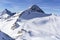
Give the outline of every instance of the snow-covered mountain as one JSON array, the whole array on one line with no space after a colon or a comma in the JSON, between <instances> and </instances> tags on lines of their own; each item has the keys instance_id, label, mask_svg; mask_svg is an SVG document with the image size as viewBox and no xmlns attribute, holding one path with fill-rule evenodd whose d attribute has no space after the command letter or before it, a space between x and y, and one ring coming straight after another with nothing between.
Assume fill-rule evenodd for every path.
<instances>
[{"instance_id":1,"label":"snow-covered mountain","mask_svg":"<svg viewBox=\"0 0 60 40\"><path fill-rule=\"evenodd\" d=\"M30 6L32 7L20 13L18 14L20 14L19 17L15 23L14 27L15 26L14 28L13 26L14 29L19 27L20 26L22 25L20 24L24 24L22 23L35 18L46 17L53 15L51 14L47 14L41 9L36 5L32 5L34 6ZM16 26L16 24L17 24L17 25Z\"/></svg>"},{"instance_id":2,"label":"snow-covered mountain","mask_svg":"<svg viewBox=\"0 0 60 40\"><path fill-rule=\"evenodd\" d=\"M4 10L0 13L0 19L6 19L14 15L15 14L17 13L13 13L6 9Z\"/></svg>"},{"instance_id":3,"label":"snow-covered mountain","mask_svg":"<svg viewBox=\"0 0 60 40\"><path fill-rule=\"evenodd\" d=\"M7 14L11 16L17 13L11 13L9 10L5 9L4 12L3 10L1 15Z\"/></svg>"},{"instance_id":4,"label":"snow-covered mountain","mask_svg":"<svg viewBox=\"0 0 60 40\"><path fill-rule=\"evenodd\" d=\"M30 19L31 19L35 18L40 17L50 16L52 14L45 14L45 12L36 5L33 5L32 7L27 10L23 11L20 16L21 19L27 19L25 20Z\"/></svg>"},{"instance_id":5,"label":"snow-covered mountain","mask_svg":"<svg viewBox=\"0 0 60 40\"><path fill-rule=\"evenodd\" d=\"M9 17L7 16L8 18L4 20L0 19L0 29L4 33L10 36L12 38L16 40L60 40L60 16L57 16L53 14L47 14L40 8L37 5L34 5L32 7L22 12L19 13L16 13L16 14L12 14L10 12L6 13L4 12L3 15L6 16L6 15L4 15L4 14L8 14L9 15ZM2 36L6 37L3 34ZM3 17L2 15L1 18ZM4 39L7 40L7 39ZM10 38L8 37L8 38ZM6 18L6 17L5 18ZM1 37L1 36L0 36ZM7 37L6 38L7 38ZM2 40L2 39L1 39ZM8 39L9 40L9 39Z\"/></svg>"}]
</instances>

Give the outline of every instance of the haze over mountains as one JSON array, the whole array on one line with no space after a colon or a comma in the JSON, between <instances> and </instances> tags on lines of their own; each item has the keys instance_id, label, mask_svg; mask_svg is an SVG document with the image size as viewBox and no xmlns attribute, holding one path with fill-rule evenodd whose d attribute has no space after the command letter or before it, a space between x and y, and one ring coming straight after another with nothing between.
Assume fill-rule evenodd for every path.
<instances>
[{"instance_id":1,"label":"haze over mountains","mask_svg":"<svg viewBox=\"0 0 60 40\"><path fill-rule=\"evenodd\" d=\"M13 13L6 9L0 14L0 33L1 37L0 35L0 40L60 40L60 16L57 16L53 14L48 14L46 13L40 8L36 5L32 5L32 7L20 13Z\"/></svg>"}]
</instances>

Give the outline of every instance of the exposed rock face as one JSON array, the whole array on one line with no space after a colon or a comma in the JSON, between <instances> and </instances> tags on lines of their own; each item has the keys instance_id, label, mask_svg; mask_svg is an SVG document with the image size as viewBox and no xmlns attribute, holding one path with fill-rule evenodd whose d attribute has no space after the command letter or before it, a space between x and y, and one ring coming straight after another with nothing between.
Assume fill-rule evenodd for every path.
<instances>
[{"instance_id":1,"label":"exposed rock face","mask_svg":"<svg viewBox=\"0 0 60 40\"><path fill-rule=\"evenodd\" d=\"M35 18L40 17L50 16L52 14L47 14L41 9L36 5L33 5L32 7L22 12L20 16L21 19L27 19L25 20L30 19L31 19Z\"/></svg>"},{"instance_id":2,"label":"exposed rock face","mask_svg":"<svg viewBox=\"0 0 60 40\"><path fill-rule=\"evenodd\" d=\"M17 13L12 13L8 10L6 9L2 12L2 16L3 14L7 14L11 16Z\"/></svg>"},{"instance_id":3,"label":"exposed rock face","mask_svg":"<svg viewBox=\"0 0 60 40\"><path fill-rule=\"evenodd\" d=\"M33 5L30 9L34 11L40 12L43 13L45 12L36 5Z\"/></svg>"}]
</instances>

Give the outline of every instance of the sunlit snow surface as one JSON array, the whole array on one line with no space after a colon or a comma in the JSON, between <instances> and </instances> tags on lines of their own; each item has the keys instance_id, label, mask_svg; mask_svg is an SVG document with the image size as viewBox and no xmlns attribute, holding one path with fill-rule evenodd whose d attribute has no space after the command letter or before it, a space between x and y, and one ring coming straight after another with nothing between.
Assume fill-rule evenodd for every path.
<instances>
[{"instance_id":1,"label":"sunlit snow surface","mask_svg":"<svg viewBox=\"0 0 60 40\"><path fill-rule=\"evenodd\" d=\"M11 37L16 39L14 40L60 40L60 16L51 15L51 16L42 17L38 18L39 17L28 20L23 20L23 18L20 22L16 20L18 19L20 14L15 14L15 15L5 20L0 19L0 30L5 33L9 35ZM19 26L18 28L15 28L15 30L12 30L11 27L13 27L14 23L15 24L15 22L20 25ZM20 33L17 32L21 31L20 32Z\"/></svg>"},{"instance_id":2,"label":"sunlit snow surface","mask_svg":"<svg viewBox=\"0 0 60 40\"><path fill-rule=\"evenodd\" d=\"M10 28L15 24L15 23L18 17L19 17L18 14L15 14L15 15L5 20L0 19L0 30L7 34L13 38L15 38L16 34L16 32Z\"/></svg>"},{"instance_id":3,"label":"sunlit snow surface","mask_svg":"<svg viewBox=\"0 0 60 40\"><path fill-rule=\"evenodd\" d=\"M37 8L36 9L34 9L35 7L33 7L34 10L29 9L21 13L16 13L15 15L9 16L9 13L6 14L4 11L5 14L3 14L3 16L0 16L0 31L2 31L0 32L0 40L3 40L4 39L4 40L10 40L11 39L11 40L14 40L15 39L15 40L60 40L60 16L55 16L54 14L51 15L51 14L45 14L44 12L41 11L41 9L39 9L39 12L36 11L37 10ZM1 17L3 17L2 19ZM7 37L6 35L8 35ZM1 32L3 32L1 33ZM5 34L7 34L5 35ZM40 11L41 11L41 12ZM9 37L8 37L9 36ZM2 38L3 38L3 39ZM5 38L5 39L4 38ZM8 38L9 38L9 39ZM12 39L11 39L12 38Z\"/></svg>"},{"instance_id":4,"label":"sunlit snow surface","mask_svg":"<svg viewBox=\"0 0 60 40\"><path fill-rule=\"evenodd\" d=\"M40 18L35 18L28 21L26 21L23 25L25 26L21 26L24 28L22 28L23 34L22 39L25 40L60 40L60 24L59 26L60 21L60 17L58 16L50 15L52 16ZM19 38L18 37L18 39L19 39Z\"/></svg>"},{"instance_id":5,"label":"sunlit snow surface","mask_svg":"<svg viewBox=\"0 0 60 40\"><path fill-rule=\"evenodd\" d=\"M11 17L11 18L8 19L3 21L0 19L0 30L5 33L9 35L11 37L16 39L14 40L60 40L60 16L51 15L51 16L46 17L36 18L29 20L23 20L20 22L17 21L17 23L21 26L19 27L14 30L11 29L11 28L18 18L20 16L15 16L20 14L16 14L16 15ZM23 31L20 33L18 33L18 31Z\"/></svg>"}]
</instances>

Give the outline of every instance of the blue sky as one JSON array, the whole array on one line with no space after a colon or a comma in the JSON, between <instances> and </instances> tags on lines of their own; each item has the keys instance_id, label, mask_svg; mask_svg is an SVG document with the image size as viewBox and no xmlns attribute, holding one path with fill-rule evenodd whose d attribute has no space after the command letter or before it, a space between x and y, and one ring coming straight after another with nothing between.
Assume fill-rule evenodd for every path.
<instances>
[{"instance_id":1,"label":"blue sky","mask_svg":"<svg viewBox=\"0 0 60 40\"><path fill-rule=\"evenodd\" d=\"M17 12L28 9L29 7L35 4L39 6L42 10L44 10L45 13L54 13L60 15L60 0L0 0L0 12L4 10L5 9L7 9L13 12Z\"/></svg>"}]
</instances>

